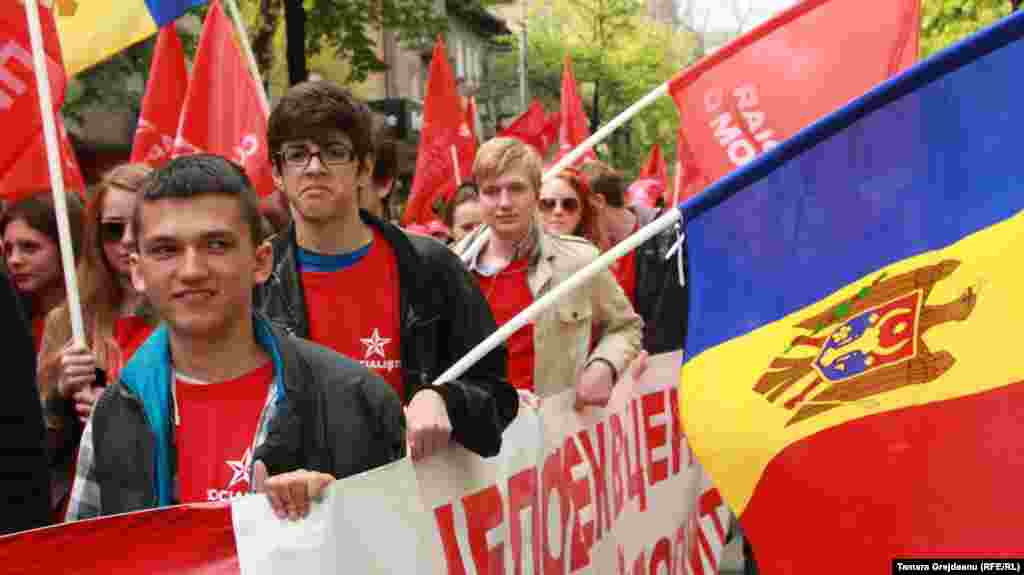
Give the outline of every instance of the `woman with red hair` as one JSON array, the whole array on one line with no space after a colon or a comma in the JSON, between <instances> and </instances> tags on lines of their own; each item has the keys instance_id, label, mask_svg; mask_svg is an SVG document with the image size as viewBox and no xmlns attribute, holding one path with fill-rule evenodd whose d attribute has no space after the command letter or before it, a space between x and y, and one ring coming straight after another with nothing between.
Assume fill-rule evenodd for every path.
<instances>
[{"instance_id":1,"label":"woman with red hair","mask_svg":"<svg viewBox=\"0 0 1024 575\"><path fill-rule=\"evenodd\" d=\"M539 195L538 210L543 227L548 233L579 236L589 240L603 252L609 247L598 220L591 198L592 193L584 175L575 169L567 167L554 177L549 179L543 184Z\"/></svg>"}]
</instances>

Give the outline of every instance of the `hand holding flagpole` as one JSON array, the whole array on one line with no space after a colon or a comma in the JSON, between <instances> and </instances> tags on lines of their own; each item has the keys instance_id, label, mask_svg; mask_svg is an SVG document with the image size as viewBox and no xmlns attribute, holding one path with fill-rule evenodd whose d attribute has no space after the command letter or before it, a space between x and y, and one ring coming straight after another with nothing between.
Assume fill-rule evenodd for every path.
<instances>
[{"instance_id":1,"label":"hand holding flagpole","mask_svg":"<svg viewBox=\"0 0 1024 575\"><path fill-rule=\"evenodd\" d=\"M32 49L33 65L43 126L44 139L47 151L48 167L57 221L59 242L72 330L73 342L77 345L85 346L85 338L75 264L74 254L66 203L60 149L58 145L57 133L41 26L39 16L37 0L24 0Z\"/></svg>"}]
</instances>

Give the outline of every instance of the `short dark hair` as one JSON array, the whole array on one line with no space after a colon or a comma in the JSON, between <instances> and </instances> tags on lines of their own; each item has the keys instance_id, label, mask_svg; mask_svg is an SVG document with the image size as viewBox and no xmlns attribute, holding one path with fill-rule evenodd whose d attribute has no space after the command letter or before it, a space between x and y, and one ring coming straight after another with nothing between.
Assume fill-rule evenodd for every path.
<instances>
[{"instance_id":1,"label":"short dark hair","mask_svg":"<svg viewBox=\"0 0 1024 575\"><path fill-rule=\"evenodd\" d=\"M457 187L452 199L445 207L443 214L443 221L448 228L453 228L454 213L460 205L473 201L478 201L479 197L479 192L475 182L471 180L467 180Z\"/></svg>"},{"instance_id":2,"label":"short dark hair","mask_svg":"<svg viewBox=\"0 0 1024 575\"><path fill-rule=\"evenodd\" d=\"M614 208L623 208L625 205L625 198L626 184L622 175L616 172L598 173L591 177L589 183L592 192L602 195L605 199L607 204Z\"/></svg>"},{"instance_id":3,"label":"short dark hair","mask_svg":"<svg viewBox=\"0 0 1024 575\"><path fill-rule=\"evenodd\" d=\"M137 238L141 236L141 210L144 204L166 199L187 199L208 195L223 195L238 198L243 220L247 225L254 245L258 245L266 238L265 229L259 209L259 199L249 179L241 167L228 159L212 154L197 154L176 158L148 176L141 189L133 215L133 223Z\"/></svg>"},{"instance_id":4,"label":"short dark hair","mask_svg":"<svg viewBox=\"0 0 1024 575\"><path fill-rule=\"evenodd\" d=\"M351 140L356 158L362 168L372 150L373 139L370 109L348 91L333 83L322 80L301 82L290 88L273 109L268 121L268 144L271 161L280 168L278 155L284 142L303 139L323 139L333 132L339 131L346 134Z\"/></svg>"},{"instance_id":5,"label":"short dark hair","mask_svg":"<svg viewBox=\"0 0 1024 575\"><path fill-rule=\"evenodd\" d=\"M31 228L43 234L56 244L60 245L55 205L50 190L39 190L8 205L0 220L0 237L5 232L8 225L19 220L23 221ZM80 255L84 206L77 194L65 193L67 212L73 250L76 262Z\"/></svg>"}]
</instances>

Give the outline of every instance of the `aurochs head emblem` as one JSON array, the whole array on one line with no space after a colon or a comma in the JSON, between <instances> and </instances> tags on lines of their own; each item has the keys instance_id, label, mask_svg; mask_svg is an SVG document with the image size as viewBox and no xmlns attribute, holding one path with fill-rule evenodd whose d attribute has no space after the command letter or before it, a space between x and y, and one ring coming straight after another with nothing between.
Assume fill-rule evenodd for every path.
<instances>
[{"instance_id":1,"label":"aurochs head emblem","mask_svg":"<svg viewBox=\"0 0 1024 575\"><path fill-rule=\"evenodd\" d=\"M774 403L781 400L783 407L794 412L786 425L791 425L839 406L914 384L924 384L935 380L952 367L956 359L947 351L931 352L921 336L933 327L951 321L964 321L969 317L977 301L977 290L968 287L958 299L941 305L926 305L927 300L934 285L953 274L960 264L956 259L944 261L890 278L883 275L852 297L817 315L800 322L796 327L807 332L794 338L782 356L773 360L768 371L760 377L753 389ZM813 356L785 357L797 350L812 352Z\"/></svg>"}]
</instances>

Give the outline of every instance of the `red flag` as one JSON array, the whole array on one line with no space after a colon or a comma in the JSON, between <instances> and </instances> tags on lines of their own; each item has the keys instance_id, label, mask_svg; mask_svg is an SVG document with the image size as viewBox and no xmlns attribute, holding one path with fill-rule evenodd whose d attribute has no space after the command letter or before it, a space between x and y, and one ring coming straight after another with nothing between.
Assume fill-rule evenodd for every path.
<instances>
[{"instance_id":1,"label":"red flag","mask_svg":"<svg viewBox=\"0 0 1024 575\"><path fill-rule=\"evenodd\" d=\"M587 120L577 89L577 83L573 73L570 59L568 54L565 58L562 79L560 106L559 150L556 158L556 162L584 141L590 136ZM576 163L581 163L588 159L597 160L596 155L592 148L582 155Z\"/></svg>"},{"instance_id":2,"label":"red flag","mask_svg":"<svg viewBox=\"0 0 1024 575\"><path fill-rule=\"evenodd\" d=\"M46 149L33 66L31 47L24 5L18 2L5 2L0 8L0 123L4 128L4 136L0 141L0 197L14 199L28 193L50 187ZM39 11L51 93L60 148L65 187L83 193L84 184L72 149L58 111L64 100L66 78L53 13L40 5Z\"/></svg>"},{"instance_id":3,"label":"red flag","mask_svg":"<svg viewBox=\"0 0 1024 575\"><path fill-rule=\"evenodd\" d=\"M660 182L662 191L662 199L667 204L672 198L666 197L669 193L668 178L668 170L659 145L654 143L645 165L641 167L638 179L651 178Z\"/></svg>"},{"instance_id":4,"label":"red flag","mask_svg":"<svg viewBox=\"0 0 1024 575\"><path fill-rule=\"evenodd\" d=\"M413 223L425 223L438 217L433 211L433 205L441 200L448 190L455 190L455 167L452 150L457 154L460 176L463 180L470 176L476 151L476 143L465 118L443 40L439 37L434 47L427 83L422 128L417 154L416 170L408 202L402 217L401 224L407 226Z\"/></svg>"},{"instance_id":5,"label":"red flag","mask_svg":"<svg viewBox=\"0 0 1024 575\"><path fill-rule=\"evenodd\" d=\"M131 156L131 162L146 162L156 168L169 161L174 149L174 142L188 86L188 76L184 53L174 25L170 24L162 28L158 36L142 106L141 114L136 131Z\"/></svg>"},{"instance_id":6,"label":"red flag","mask_svg":"<svg viewBox=\"0 0 1024 575\"><path fill-rule=\"evenodd\" d=\"M468 128L475 139L476 139L476 134L475 130L476 124L477 109L474 95L467 98L466 103L465 121Z\"/></svg>"},{"instance_id":7,"label":"red flag","mask_svg":"<svg viewBox=\"0 0 1024 575\"><path fill-rule=\"evenodd\" d=\"M536 98L531 103L527 110L514 119L505 129L498 133L498 137L508 137L515 138L534 147L542 157L547 153L547 147L552 143L549 138L546 142L544 137L547 124L544 107Z\"/></svg>"},{"instance_id":8,"label":"red flag","mask_svg":"<svg viewBox=\"0 0 1024 575\"><path fill-rule=\"evenodd\" d=\"M778 15L679 74L672 81L669 88L676 103L691 153L689 170L696 169L710 184L824 116L914 63L918 52L920 0L806 0Z\"/></svg>"},{"instance_id":9,"label":"red flag","mask_svg":"<svg viewBox=\"0 0 1024 575\"><path fill-rule=\"evenodd\" d=\"M44 134L40 125L39 129L18 158L4 174L0 183L0 197L13 201L42 190L50 189L51 185L49 175L47 153ZM61 117L58 115L55 119L60 150L65 190L75 192L84 198L86 190L84 180L74 151Z\"/></svg>"},{"instance_id":10,"label":"red flag","mask_svg":"<svg viewBox=\"0 0 1024 575\"><path fill-rule=\"evenodd\" d=\"M639 178L654 178L660 180L664 184L667 179L667 167L658 144L654 144L646 162L642 167L639 174Z\"/></svg>"},{"instance_id":11,"label":"red flag","mask_svg":"<svg viewBox=\"0 0 1024 575\"><path fill-rule=\"evenodd\" d=\"M548 114L543 128L541 132L540 139L545 155L549 149L558 139L561 122L561 116L560 112L556 111Z\"/></svg>"},{"instance_id":12,"label":"red flag","mask_svg":"<svg viewBox=\"0 0 1024 575\"><path fill-rule=\"evenodd\" d=\"M694 156L683 133L680 129L677 134L676 155L676 170L673 190L674 198L666 198L666 206L671 202L681 202L698 193L707 183L698 166L693 160Z\"/></svg>"},{"instance_id":13,"label":"red flag","mask_svg":"<svg viewBox=\"0 0 1024 575\"><path fill-rule=\"evenodd\" d=\"M203 152L219 154L243 166L260 196L268 196L274 189L266 139L267 118L259 98L259 87L249 71L233 36L234 31L218 0L214 0L210 5L202 33L186 95L176 138L174 156Z\"/></svg>"}]
</instances>

